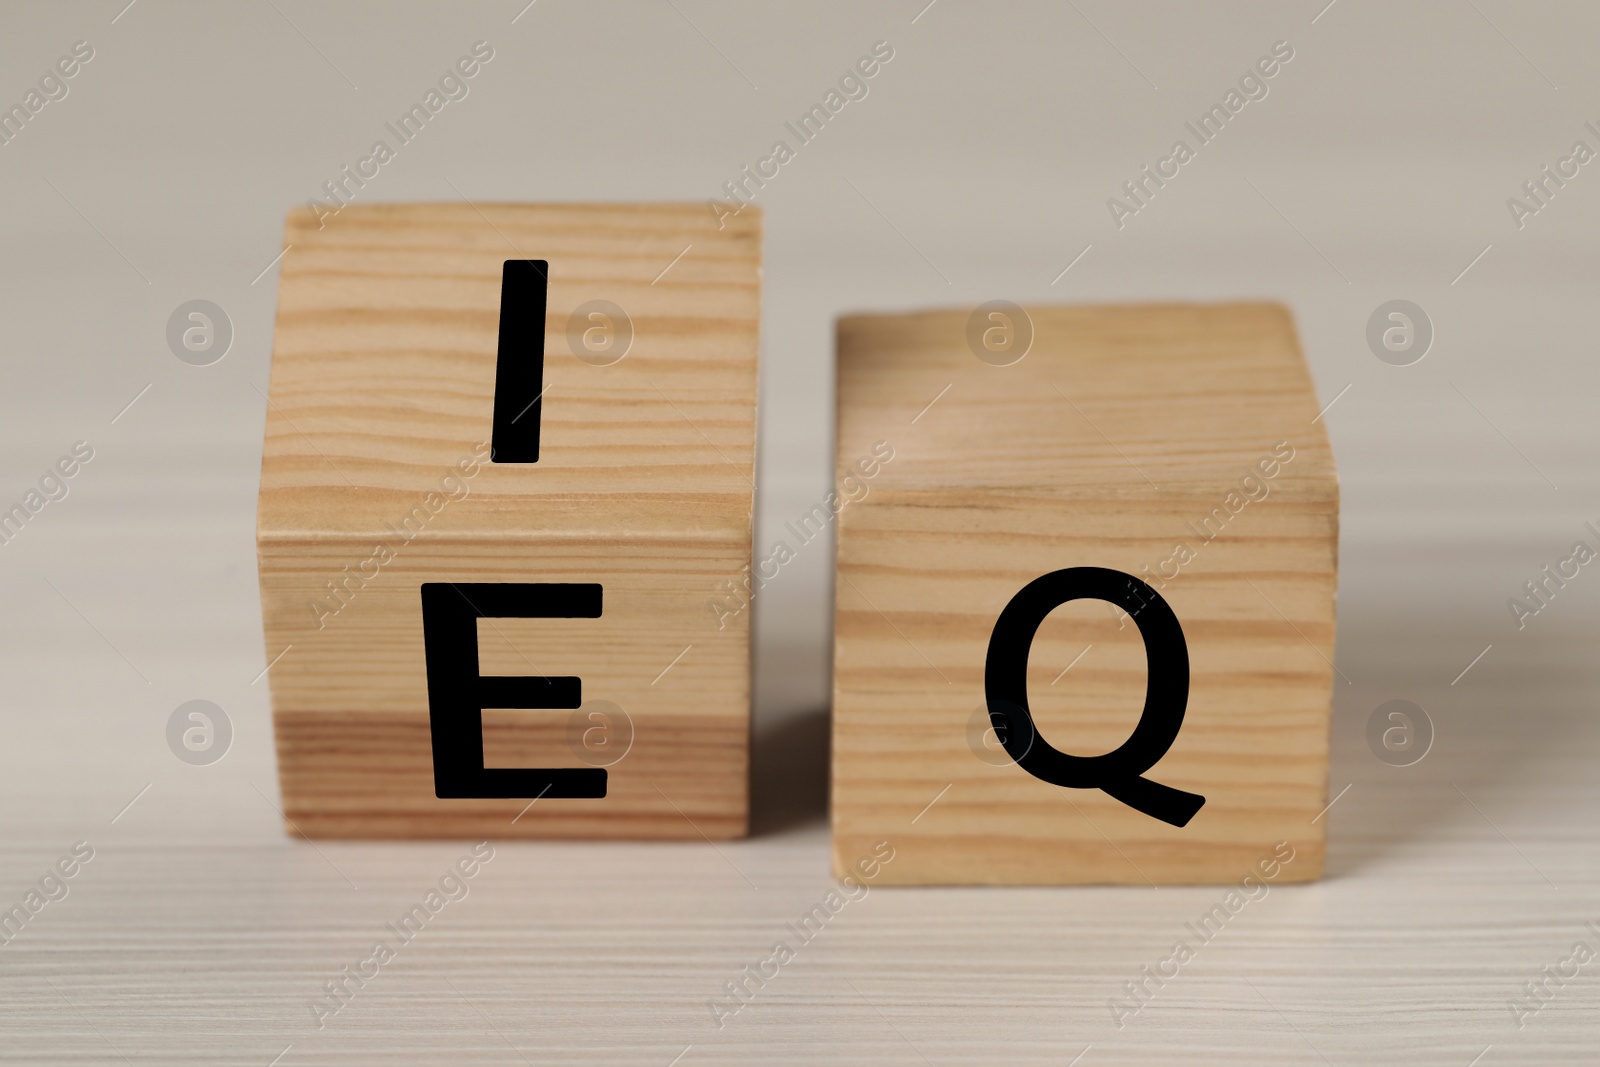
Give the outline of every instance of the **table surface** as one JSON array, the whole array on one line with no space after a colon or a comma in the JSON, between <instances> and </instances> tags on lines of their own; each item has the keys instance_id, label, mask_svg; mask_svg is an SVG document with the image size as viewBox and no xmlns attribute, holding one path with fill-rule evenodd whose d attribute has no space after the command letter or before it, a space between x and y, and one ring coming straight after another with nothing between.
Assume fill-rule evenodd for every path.
<instances>
[{"instance_id":1,"label":"table surface","mask_svg":"<svg viewBox=\"0 0 1600 1067\"><path fill-rule=\"evenodd\" d=\"M0 101L11 101L81 38L96 54L1 152L0 505L19 500L80 439L95 455L10 543L1 544L0 911L20 902L79 841L94 853L0 952L0 1057L20 1063L616 1063L1327 1063L1595 1063L1600 966L1570 960L1600 946L1600 718L1593 714L1600 579L1573 578L1521 629L1505 604L1600 520L1591 250L1600 201L1586 167L1519 220L1506 200L1585 139L1599 83L1588 54L1600 13L1575 5L1214 5L1016 5L1001 13L954 3L837 4L758 14L735 4L320 8L294 0L240 9L121 1L4 14ZM731 1015L714 1007L828 891L826 784L830 554L823 544L800 555L758 600L754 834L742 842L505 843L412 940L390 933L474 843L303 842L284 835L279 814L252 544L281 218L351 162L479 38L495 57L359 195L374 200L705 200L751 163L880 39L895 57L757 196L767 214L758 542L825 493L830 479L832 318L848 310L1059 301L1276 298L1293 308L1323 402L1343 485L1340 623L1324 880L1269 890L1121 1017L1112 1007L1224 896L1223 888L873 889L844 908ZM1118 228L1106 204L1279 39L1296 50L1269 87ZM196 297L218 302L235 328L231 351L207 368L176 360L163 334L173 309ZM1388 767L1364 740L1372 710L1400 697L1427 709L1436 737L1421 763ZM1424 306L1436 335L1422 362L1393 368L1368 349L1368 316L1395 297ZM221 762L191 767L168 749L167 718L192 698L225 708L234 736ZM336 1013L315 1009L326 988L386 939L399 947Z\"/></svg>"}]
</instances>

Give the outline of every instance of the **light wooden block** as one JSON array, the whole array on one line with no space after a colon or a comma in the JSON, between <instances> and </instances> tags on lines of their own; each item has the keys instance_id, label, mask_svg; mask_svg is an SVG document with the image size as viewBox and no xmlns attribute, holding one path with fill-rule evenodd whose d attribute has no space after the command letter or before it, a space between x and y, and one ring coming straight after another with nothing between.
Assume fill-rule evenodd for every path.
<instances>
[{"instance_id":1,"label":"light wooden block","mask_svg":"<svg viewBox=\"0 0 1600 1067\"><path fill-rule=\"evenodd\" d=\"M313 837L539 837L730 838L748 830L749 612L718 615L707 604L750 565L760 265L760 216L749 211L718 225L703 205L522 205L458 203L348 206L322 229L308 211L290 215L283 259L258 512L258 557L283 806L290 830ZM600 583L604 595L600 618L478 618L478 674L580 677L583 710L484 710L484 765L493 768L585 768L613 759L628 737L622 718L590 719L614 704L631 720L632 747L607 767L604 798L439 798L435 793L421 591L427 583ZM503 265L510 259L549 263L538 462L491 463ZM568 317L591 300L610 300L632 319L632 348L609 366L579 359Z\"/></svg>"},{"instance_id":2,"label":"light wooden block","mask_svg":"<svg viewBox=\"0 0 1600 1067\"><path fill-rule=\"evenodd\" d=\"M843 506L838 517L832 803L835 872L842 874L885 839L897 850L879 880L903 884L1236 883L1267 860L1277 881L1308 881L1322 874L1335 622L1338 491L1333 459L1289 313L1274 304L1031 307L1032 346L1017 363L979 359L967 339L993 321L998 345L1026 334L1022 321L985 320L969 332L970 309L848 317L838 322L838 468ZM1143 777L1205 798L1185 826L1160 821L1095 788L1065 788L1029 774L996 742L985 700L986 659L997 618L1024 586L1049 573L1083 566L1138 575L1169 605L1183 632L1191 678L1181 730ZM1076 599L1048 613L1024 662L1036 738L1071 756L1102 755L1120 747L1139 723L1147 682L1146 650L1136 620L1106 600ZM868 477L859 463L881 441L894 453ZM1272 860L1280 841L1294 851L1289 863Z\"/></svg>"}]
</instances>

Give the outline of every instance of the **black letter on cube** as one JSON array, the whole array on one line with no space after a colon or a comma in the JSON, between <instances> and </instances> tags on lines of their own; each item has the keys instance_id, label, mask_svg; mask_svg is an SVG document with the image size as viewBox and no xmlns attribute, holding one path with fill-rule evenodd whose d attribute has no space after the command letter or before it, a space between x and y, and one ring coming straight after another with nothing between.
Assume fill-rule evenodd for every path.
<instances>
[{"instance_id":1,"label":"black letter on cube","mask_svg":"<svg viewBox=\"0 0 1600 1067\"><path fill-rule=\"evenodd\" d=\"M547 260L505 260L503 270L491 446L491 463L536 463L539 457L544 358L544 335L548 282Z\"/></svg>"},{"instance_id":2,"label":"black letter on cube","mask_svg":"<svg viewBox=\"0 0 1600 1067\"><path fill-rule=\"evenodd\" d=\"M597 583L437 583L421 584L428 697L436 795L442 799L477 798L543 798L594 799L606 797L607 771L603 768L484 768L482 709L578 709L582 703L581 678L570 676L482 676L479 672L477 618L601 618L602 586Z\"/></svg>"},{"instance_id":3,"label":"black letter on cube","mask_svg":"<svg viewBox=\"0 0 1600 1067\"><path fill-rule=\"evenodd\" d=\"M986 700L993 728L1009 754L1023 770L1047 782L1067 788L1100 789L1130 807L1175 826L1184 827L1205 803L1205 798L1142 777L1172 747L1184 720L1189 688L1189 662L1182 627L1168 603L1148 584L1124 572L1099 567L1077 567L1054 571L1028 583L1002 610L991 636L985 670ZM1026 672L1030 650L1041 623L1059 605L1081 598L1101 599L1118 606L1134 619L1144 641L1147 658L1147 692L1142 716L1130 737L1113 752L1087 757L1060 752L1037 734L1028 703Z\"/></svg>"}]
</instances>

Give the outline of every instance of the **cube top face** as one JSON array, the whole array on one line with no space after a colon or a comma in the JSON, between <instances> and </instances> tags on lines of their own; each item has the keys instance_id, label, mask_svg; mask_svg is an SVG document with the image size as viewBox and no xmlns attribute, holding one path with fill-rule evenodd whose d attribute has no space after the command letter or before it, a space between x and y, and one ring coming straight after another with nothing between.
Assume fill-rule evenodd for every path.
<instances>
[{"instance_id":1,"label":"cube top face","mask_svg":"<svg viewBox=\"0 0 1600 1067\"><path fill-rule=\"evenodd\" d=\"M872 488L945 490L952 487L1073 497L1190 495L1204 500L1227 490L1260 455L1263 441L1291 440L1297 458L1274 479L1274 492L1323 500L1336 490L1335 469L1313 390L1288 311L1272 303L967 309L845 317L838 323L838 380L849 407L841 410L839 456L859 457L893 428L906 427L936 395L939 399L917 425L940 413L938 433L900 432L893 446L911 462L888 464Z\"/></svg>"},{"instance_id":2,"label":"cube top face","mask_svg":"<svg viewBox=\"0 0 1600 1067\"><path fill-rule=\"evenodd\" d=\"M440 511L429 527L435 537L584 537L603 530L635 537L747 539L751 511L759 306L760 220L753 210L717 222L702 204L548 205L454 204L349 205L321 228L309 210L290 214L283 261L258 517L259 540L378 536L428 492L441 491L441 478L492 440L503 273L507 259L548 263L539 459L534 463L482 463L465 495Z\"/></svg>"},{"instance_id":3,"label":"cube top face","mask_svg":"<svg viewBox=\"0 0 1600 1067\"><path fill-rule=\"evenodd\" d=\"M838 513L832 809L835 871L843 874L885 840L897 851L882 876L898 884L1226 883L1311 880L1322 873L1334 641L1338 497L1336 477L1313 390L1285 311L1265 304L1208 307L1029 308L1033 344L1021 361L997 366L967 344L970 310L844 319L839 325ZM1055 784L1022 765L1041 745L1086 761L1131 747L1146 750L1133 773L1204 802L1168 822L1111 794L1133 785L1122 771L1104 786ZM1183 714L1169 744L1148 746L1145 702L1170 699L1182 678ZM1030 720L993 718L992 675L1018 679ZM1031 602L1033 633L998 642L999 620ZM1181 629L1182 662L1157 624L1162 604ZM1038 583L1077 584L1075 599L1039 598ZM1096 587L1081 568L1116 578ZM1073 771L1092 779L1104 762Z\"/></svg>"}]
</instances>

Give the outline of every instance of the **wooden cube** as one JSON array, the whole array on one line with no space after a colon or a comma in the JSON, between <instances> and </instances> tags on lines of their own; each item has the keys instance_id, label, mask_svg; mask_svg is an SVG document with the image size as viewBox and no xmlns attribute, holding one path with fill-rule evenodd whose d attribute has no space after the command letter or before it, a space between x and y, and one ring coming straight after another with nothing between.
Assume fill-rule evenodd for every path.
<instances>
[{"instance_id":1,"label":"wooden cube","mask_svg":"<svg viewBox=\"0 0 1600 1067\"><path fill-rule=\"evenodd\" d=\"M267 416L258 519L258 557L283 807L289 829L311 837L738 837L748 829L749 611L714 610L715 599L747 570L751 556L760 244L757 212L717 220L703 205L476 205L472 203L350 206L322 222L298 210L288 220Z\"/></svg>"},{"instance_id":2,"label":"wooden cube","mask_svg":"<svg viewBox=\"0 0 1600 1067\"><path fill-rule=\"evenodd\" d=\"M1316 398L1287 310L1267 304L1015 308L1000 302L971 310L845 317L838 325L838 527L832 801L835 872L842 874L885 839L897 853L879 879L902 884L1236 883L1266 862L1277 881L1308 881L1322 874L1334 642L1338 501L1336 473Z\"/></svg>"}]
</instances>

